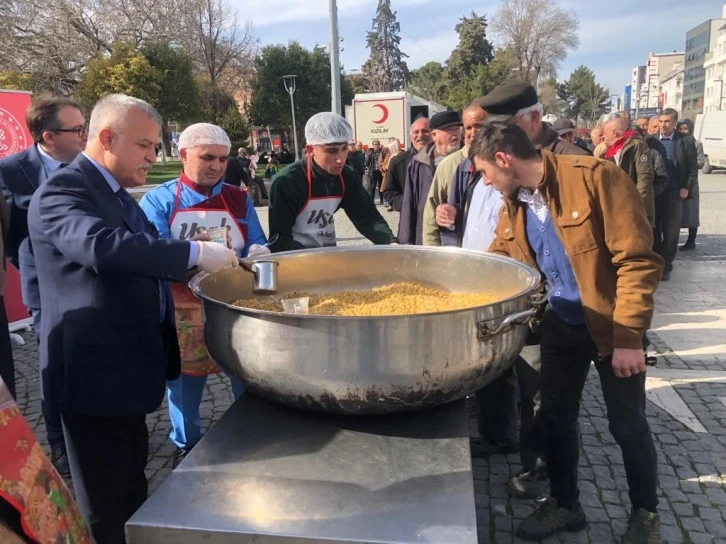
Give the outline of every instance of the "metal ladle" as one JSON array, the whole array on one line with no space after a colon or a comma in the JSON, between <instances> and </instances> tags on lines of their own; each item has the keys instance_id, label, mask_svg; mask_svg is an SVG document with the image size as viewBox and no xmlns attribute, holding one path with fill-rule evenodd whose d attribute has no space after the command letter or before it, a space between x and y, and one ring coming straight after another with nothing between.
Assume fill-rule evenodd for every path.
<instances>
[{"instance_id":1,"label":"metal ladle","mask_svg":"<svg viewBox=\"0 0 726 544\"><path fill-rule=\"evenodd\" d=\"M265 260L255 261L249 264L244 260L240 258L239 261L240 267L253 275L253 288L252 290L255 295L272 295L278 292L278 276L277 274L279 263L273 260ZM278 239L277 233L265 244L261 247L268 247Z\"/></svg>"}]
</instances>

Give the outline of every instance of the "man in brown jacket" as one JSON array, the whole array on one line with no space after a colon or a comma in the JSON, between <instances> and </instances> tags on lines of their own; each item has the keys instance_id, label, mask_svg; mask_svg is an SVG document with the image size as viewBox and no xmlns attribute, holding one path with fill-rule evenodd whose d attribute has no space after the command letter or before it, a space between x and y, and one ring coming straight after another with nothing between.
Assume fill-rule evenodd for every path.
<instances>
[{"instance_id":1,"label":"man in brown jacket","mask_svg":"<svg viewBox=\"0 0 726 544\"><path fill-rule=\"evenodd\" d=\"M514 125L496 123L486 126L471 143L470 157L487 182L502 193L505 202L490 251L515 258L539 269L550 283L549 306L542 317L542 417L552 496L541 503L540 508L520 525L517 535L528 540L541 540L561 530L578 531L586 527L586 518L579 501L577 478L580 447L577 426L579 403L591 361L596 361L612 433L621 448L633 506L624 543L647 543L658 540L656 453L645 414L645 360L641 342L653 314L654 298L664 261L652 251L652 232L635 185L621 169L610 163L587 157L557 156L548 151L537 152L524 131Z\"/></svg>"}]
</instances>

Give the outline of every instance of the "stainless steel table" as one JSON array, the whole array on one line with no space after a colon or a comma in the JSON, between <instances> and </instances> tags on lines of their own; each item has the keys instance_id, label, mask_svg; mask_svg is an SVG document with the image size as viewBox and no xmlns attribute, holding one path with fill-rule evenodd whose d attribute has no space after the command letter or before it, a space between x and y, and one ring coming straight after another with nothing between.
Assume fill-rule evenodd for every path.
<instances>
[{"instance_id":1,"label":"stainless steel table","mask_svg":"<svg viewBox=\"0 0 726 544\"><path fill-rule=\"evenodd\" d=\"M476 543L476 524L472 472L465 402L461 401L428 411L402 415L358 418L309 414L280 406L246 394L238 400L131 519L126 526L128 544L325 543Z\"/></svg>"}]
</instances>

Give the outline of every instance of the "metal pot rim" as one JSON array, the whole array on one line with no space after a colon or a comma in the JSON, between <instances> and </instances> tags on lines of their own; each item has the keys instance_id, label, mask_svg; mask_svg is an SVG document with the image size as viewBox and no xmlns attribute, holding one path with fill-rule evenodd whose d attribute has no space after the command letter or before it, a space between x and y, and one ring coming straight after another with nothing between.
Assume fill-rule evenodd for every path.
<instances>
[{"instance_id":1,"label":"metal pot rim","mask_svg":"<svg viewBox=\"0 0 726 544\"><path fill-rule=\"evenodd\" d=\"M274 256L274 258L290 256L296 258L301 258L305 255L315 252L356 252L363 253L369 251L400 251L409 248L419 251L438 252L445 252L478 256L485 255L491 259L506 262L513 265L530 274L530 281L529 286L518 293L510 297L497 300L489 304L442 312L435 312L398 315L364 316L342 316L307 314L292 314L281 311L275 312L264 310L248 309L233 305L213 298L204 293L201 288L201 282L211 274L204 272L197 273L190 281L188 285L191 292L200 299L218 304L242 315L279 317L301 319L345 320L351 321L407 319L431 316L449 315L473 311L508 302L515 300L535 290L542 282L541 275L531 267L511 258L491 253L483 253L478 251L454 247L414 246L399 245L395 246L369 245L365 246L341 246L326 248L318 248L281 252L261 257L250 263L267 260Z\"/></svg>"}]
</instances>

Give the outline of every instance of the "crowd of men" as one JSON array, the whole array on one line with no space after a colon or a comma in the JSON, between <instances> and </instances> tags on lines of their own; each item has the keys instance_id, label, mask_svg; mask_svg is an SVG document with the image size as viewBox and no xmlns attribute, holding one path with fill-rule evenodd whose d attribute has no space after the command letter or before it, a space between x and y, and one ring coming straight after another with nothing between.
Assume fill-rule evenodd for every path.
<instances>
[{"instance_id":1,"label":"crowd of men","mask_svg":"<svg viewBox=\"0 0 726 544\"><path fill-rule=\"evenodd\" d=\"M698 155L695 140L679 128L677 111L665 110L643 135L641 118L633 130L626 115L613 115L592 131L595 157L575 136L574 123L565 119L547 123L535 89L529 83L510 81L471 101L461 113L447 111L414 120L410 128L411 148L399 151L397 140L364 151L344 117L326 111L313 116L304 128L310 152L275 175L268 196L253 160L243 148L230 158L230 140L221 128L207 123L192 124L180 136L178 146L183 169L178 177L151 190L138 205L127 190L144 184L155 158L161 117L148 103L123 95L110 95L96 104L87 123L80 105L66 98L36 99L26 116L35 145L0 162L1 203L4 253L21 271L23 301L31 310L39 345L44 414L53 464L60 473L72 477L81 513L99 543L123 543L123 524L145 499L148 434L144 419L168 395L176 465L200 440L199 407L206 375L220 371L207 354L201 331L201 307L177 287L198 269L214 272L238 264L238 257L336 245L334 214L342 208L363 235L376 244L447 245L510 256L541 271L549 301L533 324L526 346L508 370L475 395L479 409L480 455L520 452L523 470L507 484L512 495L534 499L550 493L518 528L520 538L536 541L562 530L579 532L586 524L577 482L579 443L577 423L580 397L591 361L599 374L612 433L622 450L632 506L623 543L648 543L658 541L657 459L645 413L645 339L659 282L669 279L685 205L697 192ZM254 193L269 197L270 247L256 215ZM397 237L374 205L376 190L390 209L401 213ZM192 231L190 225L216 226L228 224L227 246L213 242L203 230ZM13 359L2 354L2 378L14 395ZM243 385L233 381L235 396L242 395Z\"/></svg>"}]
</instances>

